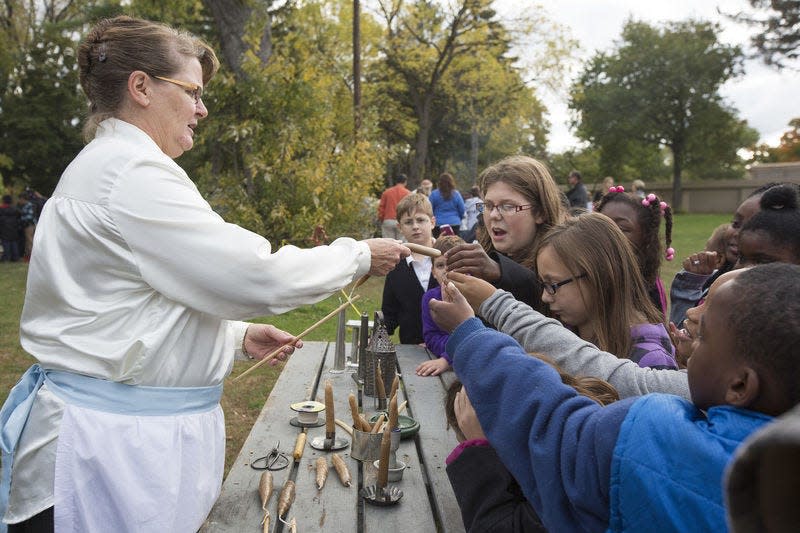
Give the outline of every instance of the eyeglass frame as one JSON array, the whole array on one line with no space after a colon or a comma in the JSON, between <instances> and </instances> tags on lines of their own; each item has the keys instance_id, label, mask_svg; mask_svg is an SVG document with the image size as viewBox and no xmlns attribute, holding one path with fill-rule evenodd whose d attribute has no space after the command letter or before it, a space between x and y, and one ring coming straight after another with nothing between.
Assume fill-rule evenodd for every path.
<instances>
[{"instance_id":1,"label":"eyeglass frame","mask_svg":"<svg viewBox=\"0 0 800 533\"><path fill-rule=\"evenodd\" d=\"M198 105L203 96L203 87L199 85L189 82L179 80L172 78L161 76L154 76L152 77L181 87L187 90L187 94L189 94L194 100Z\"/></svg>"},{"instance_id":2,"label":"eyeglass frame","mask_svg":"<svg viewBox=\"0 0 800 533\"><path fill-rule=\"evenodd\" d=\"M572 277L562 281L553 283L546 283L540 280L543 290L552 296L555 296L559 288L572 282L581 279L586 278L588 274L584 273L577 276Z\"/></svg>"},{"instance_id":3,"label":"eyeglass frame","mask_svg":"<svg viewBox=\"0 0 800 533\"><path fill-rule=\"evenodd\" d=\"M506 215L534 208L534 204L530 204L516 205L508 203L504 203L502 204L492 204L492 207L488 211L489 215L495 208L502 215ZM485 208L487 202L477 202L476 207L478 213L482 214L488 210Z\"/></svg>"}]
</instances>

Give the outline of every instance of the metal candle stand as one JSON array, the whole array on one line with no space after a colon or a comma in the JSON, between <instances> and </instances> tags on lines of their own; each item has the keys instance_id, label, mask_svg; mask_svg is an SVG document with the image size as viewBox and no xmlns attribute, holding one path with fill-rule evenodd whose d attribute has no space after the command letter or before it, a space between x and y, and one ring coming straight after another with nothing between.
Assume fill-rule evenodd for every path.
<instances>
[{"instance_id":1,"label":"metal candle stand","mask_svg":"<svg viewBox=\"0 0 800 533\"><path fill-rule=\"evenodd\" d=\"M315 449L325 451L334 451L346 448L351 443L346 439L340 438L336 436L335 432L333 433L327 433L324 437L320 436L313 438L310 442L310 446Z\"/></svg>"},{"instance_id":2,"label":"metal candle stand","mask_svg":"<svg viewBox=\"0 0 800 533\"><path fill-rule=\"evenodd\" d=\"M363 381L364 385L364 395L376 397L376 366L380 367L385 392L389 391L396 376L397 360L396 350L387 332L382 312L376 310L373 331L366 350ZM382 404L376 398L375 408L379 410L386 410L386 399L384 398Z\"/></svg>"},{"instance_id":3,"label":"metal candle stand","mask_svg":"<svg viewBox=\"0 0 800 533\"><path fill-rule=\"evenodd\" d=\"M380 506L388 506L397 504L403 496L403 491L396 485L388 485L384 488L380 488L376 485L370 485L361 489L360 494L368 504Z\"/></svg>"}]
</instances>

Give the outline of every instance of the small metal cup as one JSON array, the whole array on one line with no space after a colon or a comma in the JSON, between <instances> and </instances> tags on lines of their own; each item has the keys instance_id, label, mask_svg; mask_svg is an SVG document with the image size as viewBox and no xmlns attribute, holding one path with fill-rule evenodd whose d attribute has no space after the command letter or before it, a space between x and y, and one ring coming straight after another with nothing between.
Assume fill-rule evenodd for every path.
<instances>
[{"instance_id":1,"label":"small metal cup","mask_svg":"<svg viewBox=\"0 0 800 533\"><path fill-rule=\"evenodd\" d=\"M380 459L380 450L382 437L382 433L370 433L361 431L354 428L350 454L351 457L360 461L371 462ZM400 431L393 431L391 435L390 444L390 465L396 464L396 452L399 446L400 440Z\"/></svg>"}]
</instances>

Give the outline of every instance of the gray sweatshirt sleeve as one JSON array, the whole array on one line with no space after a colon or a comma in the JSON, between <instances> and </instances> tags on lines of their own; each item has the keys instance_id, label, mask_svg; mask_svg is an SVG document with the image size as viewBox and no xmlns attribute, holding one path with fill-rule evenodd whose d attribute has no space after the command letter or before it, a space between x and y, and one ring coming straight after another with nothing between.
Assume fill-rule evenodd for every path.
<instances>
[{"instance_id":1,"label":"gray sweatshirt sleeve","mask_svg":"<svg viewBox=\"0 0 800 533\"><path fill-rule=\"evenodd\" d=\"M686 371L658 370L640 367L629 359L621 359L610 353L601 351L592 344L583 340L557 321L546 317L525 304L516 300L511 294L503 290L498 290L480 306L479 312L481 316L500 331L511 336L521 344L526 351L543 353L570 374L601 378L612 384L623 398L655 392L674 394L690 399Z\"/></svg>"}]
</instances>

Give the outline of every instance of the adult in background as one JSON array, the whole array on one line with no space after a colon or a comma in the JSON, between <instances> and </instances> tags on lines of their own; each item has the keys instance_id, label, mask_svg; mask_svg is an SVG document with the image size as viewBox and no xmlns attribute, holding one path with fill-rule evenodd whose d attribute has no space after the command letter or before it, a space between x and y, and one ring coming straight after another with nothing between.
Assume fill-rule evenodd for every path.
<instances>
[{"instance_id":1,"label":"adult in background","mask_svg":"<svg viewBox=\"0 0 800 533\"><path fill-rule=\"evenodd\" d=\"M470 197L465 200L465 213L462 221L460 235L465 242L470 243L475 240L475 230L478 222L479 210L479 206L482 202L480 195L480 190L477 185L473 185L470 190Z\"/></svg>"},{"instance_id":2,"label":"adult in background","mask_svg":"<svg viewBox=\"0 0 800 533\"><path fill-rule=\"evenodd\" d=\"M429 197L433 189L433 184L430 180L426 178L421 181L419 186L416 191L417 192L424 195Z\"/></svg>"},{"instance_id":3,"label":"adult in background","mask_svg":"<svg viewBox=\"0 0 800 533\"><path fill-rule=\"evenodd\" d=\"M36 216L35 206L30 200L27 194L21 194L18 199L18 207L20 215L20 227L22 234L20 241L23 249L23 258L27 263L30 259L32 250L34 234L38 220Z\"/></svg>"},{"instance_id":4,"label":"adult in background","mask_svg":"<svg viewBox=\"0 0 800 533\"><path fill-rule=\"evenodd\" d=\"M594 204L600 201L604 195L608 193L609 189L615 185L615 179L611 176L606 176L602 181L599 188L595 190L593 196L592 200Z\"/></svg>"},{"instance_id":5,"label":"adult in background","mask_svg":"<svg viewBox=\"0 0 800 533\"><path fill-rule=\"evenodd\" d=\"M566 194L569 201L570 207L575 207L586 208L589 201L588 193L585 186L582 181L582 176L576 169L570 172L568 178L568 182L571 188L568 190Z\"/></svg>"},{"instance_id":6,"label":"adult in background","mask_svg":"<svg viewBox=\"0 0 800 533\"><path fill-rule=\"evenodd\" d=\"M404 174L398 174L393 181L393 186L384 190L381 196L378 208L378 219L381 225L381 237L402 240L402 235L398 227L398 223L396 217L396 208L398 203L411 192L406 188L407 176Z\"/></svg>"},{"instance_id":7,"label":"adult in background","mask_svg":"<svg viewBox=\"0 0 800 533\"><path fill-rule=\"evenodd\" d=\"M13 203L13 199L11 195L4 195L2 198L2 205L0 205L0 239L3 248L2 261L16 262L19 258L19 238L20 214L17 208Z\"/></svg>"},{"instance_id":8,"label":"adult in background","mask_svg":"<svg viewBox=\"0 0 800 533\"><path fill-rule=\"evenodd\" d=\"M220 492L224 460L225 430L219 398L236 353L258 359L297 338L270 325L239 322L243 318L279 313L321 299L364 274L384 275L410 250L393 241L338 239L330 245L304 250L288 245L273 253L269 240L225 221L213 211L175 159L192 147L197 123L208 115L201 93L220 65L212 49L199 39L161 24L122 16L94 25L78 50L80 83L90 103L86 134L92 140L69 165L43 212L30 267L21 324L21 345L38 360L11 393L0 414L5 488L12 484L4 519L14 531L197 531ZM282 359L293 350L286 346Z\"/></svg>"},{"instance_id":9,"label":"adult in background","mask_svg":"<svg viewBox=\"0 0 800 533\"><path fill-rule=\"evenodd\" d=\"M434 238L439 236L441 226L446 224L451 227L455 235L459 235L461 220L465 212L465 206L464 201L460 193L456 188L454 177L449 173L445 172L439 176L437 188L432 191L429 197L433 208L433 211L437 226L434 229Z\"/></svg>"}]
</instances>

